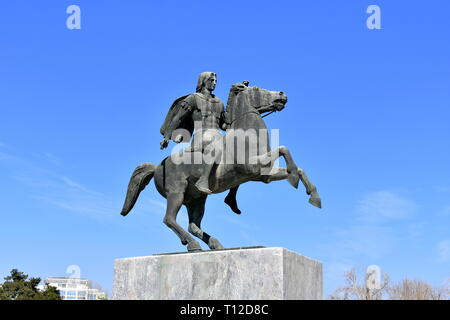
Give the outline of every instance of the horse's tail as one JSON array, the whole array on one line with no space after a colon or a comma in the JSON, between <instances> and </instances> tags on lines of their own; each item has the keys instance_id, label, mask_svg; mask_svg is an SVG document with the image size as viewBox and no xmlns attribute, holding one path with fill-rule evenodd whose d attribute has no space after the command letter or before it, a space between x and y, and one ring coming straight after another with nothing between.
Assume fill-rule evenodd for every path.
<instances>
[{"instance_id":1,"label":"horse's tail","mask_svg":"<svg viewBox=\"0 0 450 320\"><path fill-rule=\"evenodd\" d=\"M130 179L127 191L126 198L120 215L126 216L131 210L135 204L140 193L148 184L153 177L157 166L149 163L145 163L138 166L134 171Z\"/></svg>"}]
</instances>

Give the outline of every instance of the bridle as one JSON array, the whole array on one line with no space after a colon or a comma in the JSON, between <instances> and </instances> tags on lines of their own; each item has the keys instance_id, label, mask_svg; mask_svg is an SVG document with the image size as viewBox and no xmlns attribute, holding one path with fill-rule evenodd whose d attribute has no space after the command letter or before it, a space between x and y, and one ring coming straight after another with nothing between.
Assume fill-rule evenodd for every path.
<instances>
[{"instance_id":1,"label":"bridle","mask_svg":"<svg viewBox=\"0 0 450 320\"><path fill-rule=\"evenodd\" d=\"M232 121L231 120L230 125L234 123L235 121L244 117L245 115L250 114L255 114L261 116L261 118L264 118L269 115L277 111L280 111L274 106L273 102L272 104L265 105L260 107L260 109L272 107L274 107L274 109L266 114L262 116L261 115L259 112L255 111L250 111L243 113L240 117L236 118Z\"/></svg>"}]
</instances>

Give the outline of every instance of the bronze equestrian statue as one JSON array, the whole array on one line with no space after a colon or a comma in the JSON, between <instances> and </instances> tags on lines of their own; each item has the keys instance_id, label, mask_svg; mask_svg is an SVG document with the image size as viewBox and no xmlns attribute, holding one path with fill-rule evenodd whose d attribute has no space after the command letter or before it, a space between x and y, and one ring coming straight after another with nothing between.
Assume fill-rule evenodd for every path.
<instances>
[{"instance_id":1,"label":"bronze equestrian statue","mask_svg":"<svg viewBox=\"0 0 450 320\"><path fill-rule=\"evenodd\" d=\"M287 180L295 189L301 180L312 205L321 208L321 201L316 188L307 177L305 172L297 167L287 147L281 146L271 150L269 143L268 131L262 115L283 110L288 98L283 92L266 90L256 87L249 87L248 81L235 84L231 87L225 111L222 102L212 93L217 83L217 75L211 72L205 72L200 75L195 93L177 99L172 105L160 130L164 138L160 145L162 149L167 147L170 139L177 143L189 141L193 134L191 145L184 150L167 157L158 165L147 163L142 164L135 169L130 180L124 205L121 213L124 217L131 211L140 193L153 177L157 191L168 200L163 222L175 232L189 252L202 250L199 243L175 221L182 204L186 206L189 218L189 232L205 242L210 249L224 249L219 241L202 230L201 223L205 209L205 203L209 194L215 194L230 190L225 202L237 213L241 213L236 204L236 192L240 184L252 181L268 183L279 180ZM281 155L285 158L287 168L274 167L274 163ZM226 130L226 135L222 135L220 130Z\"/></svg>"}]
</instances>

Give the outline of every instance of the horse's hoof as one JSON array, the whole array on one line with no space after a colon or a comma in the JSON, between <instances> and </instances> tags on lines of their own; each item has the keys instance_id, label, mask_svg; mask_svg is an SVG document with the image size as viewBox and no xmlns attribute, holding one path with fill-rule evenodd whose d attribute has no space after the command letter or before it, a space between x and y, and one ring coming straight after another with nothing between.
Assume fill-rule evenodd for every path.
<instances>
[{"instance_id":1,"label":"horse's hoof","mask_svg":"<svg viewBox=\"0 0 450 320\"><path fill-rule=\"evenodd\" d=\"M195 241L193 242L188 243L187 248L188 252L195 252L202 251L202 249L199 243Z\"/></svg>"},{"instance_id":2,"label":"horse's hoof","mask_svg":"<svg viewBox=\"0 0 450 320\"><path fill-rule=\"evenodd\" d=\"M219 241L215 238L211 237L208 242L208 245L210 249L215 250L224 249L224 248Z\"/></svg>"},{"instance_id":3,"label":"horse's hoof","mask_svg":"<svg viewBox=\"0 0 450 320\"><path fill-rule=\"evenodd\" d=\"M298 174L296 173L292 173L288 175L288 181L293 187L297 189L298 187L300 178Z\"/></svg>"},{"instance_id":4,"label":"horse's hoof","mask_svg":"<svg viewBox=\"0 0 450 320\"><path fill-rule=\"evenodd\" d=\"M237 214L241 214L241 210L238 208L237 204L236 199L235 197L231 197L227 196L224 200L225 203L231 208L233 212Z\"/></svg>"},{"instance_id":5,"label":"horse's hoof","mask_svg":"<svg viewBox=\"0 0 450 320\"><path fill-rule=\"evenodd\" d=\"M314 196L310 197L309 202L311 204L317 207L318 208L322 208L321 201L320 197L312 197Z\"/></svg>"}]
</instances>

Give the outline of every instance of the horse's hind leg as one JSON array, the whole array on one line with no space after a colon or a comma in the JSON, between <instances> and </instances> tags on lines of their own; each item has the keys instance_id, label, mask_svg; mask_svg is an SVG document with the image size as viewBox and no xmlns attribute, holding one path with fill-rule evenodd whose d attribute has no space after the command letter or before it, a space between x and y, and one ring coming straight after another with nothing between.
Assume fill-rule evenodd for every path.
<instances>
[{"instance_id":1,"label":"horse's hind leg","mask_svg":"<svg viewBox=\"0 0 450 320\"><path fill-rule=\"evenodd\" d=\"M166 214L163 221L167 226L175 232L180 239L183 245L187 245L188 251L198 251L202 249L199 243L195 240L176 222L176 218L179 211L183 203L184 195L183 193L171 193L167 195L167 203Z\"/></svg>"},{"instance_id":2,"label":"horse's hind leg","mask_svg":"<svg viewBox=\"0 0 450 320\"><path fill-rule=\"evenodd\" d=\"M191 203L186 205L188 211L189 219L189 226L188 231L206 243L210 249L214 250L215 249L223 249L223 247L219 241L216 238L212 237L201 229L201 222L204 214L205 208L205 204L207 196L206 195L201 198Z\"/></svg>"}]
</instances>

